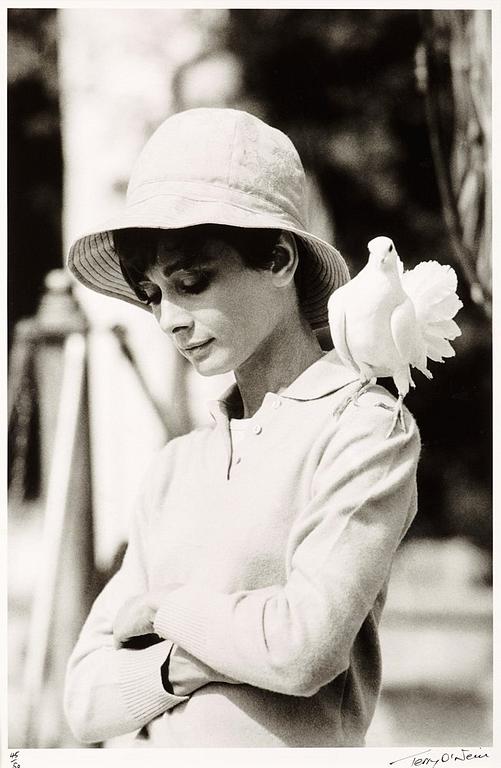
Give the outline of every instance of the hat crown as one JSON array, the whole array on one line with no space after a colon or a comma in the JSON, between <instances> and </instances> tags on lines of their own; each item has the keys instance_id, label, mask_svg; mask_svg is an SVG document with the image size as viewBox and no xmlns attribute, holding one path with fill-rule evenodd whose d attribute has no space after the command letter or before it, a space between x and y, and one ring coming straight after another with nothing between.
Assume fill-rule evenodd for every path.
<instances>
[{"instance_id":1,"label":"hat crown","mask_svg":"<svg viewBox=\"0 0 501 768\"><path fill-rule=\"evenodd\" d=\"M264 213L285 215L302 228L306 226L306 187L304 170L298 154L290 139L279 130L271 127L255 116L243 111L224 108L196 108L175 114L162 123L146 144L134 166L127 193L127 205L134 205L153 196L175 194L183 187L183 193L197 200L213 196L215 190L234 204Z\"/></svg>"},{"instance_id":2,"label":"hat crown","mask_svg":"<svg viewBox=\"0 0 501 768\"><path fill-rule=\"evenodd\" d=\"M328 323L327 302L331 292L349 279L348 267L337 249L311 232L307 220L307 186L302 163L294 146L286 135L246 112L227 108L198 108L172 115L154 132L139 156L132 173L125 207L101 228L81 237L72 244L68 258L68 268L84 285L103 294L123 300L150 311L150 307L138 298L124 276L114 242L114 231L129 228L177 229L207 224L255 229L271 228L292 232L302 247L302 309L312 328L322 328Z\"/></svg>"}]
</instances>

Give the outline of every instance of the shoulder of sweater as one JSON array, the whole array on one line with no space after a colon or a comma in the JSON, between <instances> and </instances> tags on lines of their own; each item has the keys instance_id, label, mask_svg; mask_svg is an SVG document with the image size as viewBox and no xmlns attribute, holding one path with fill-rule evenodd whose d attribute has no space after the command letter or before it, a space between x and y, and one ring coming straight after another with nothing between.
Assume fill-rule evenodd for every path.
<instances>
[{"instance_id":1,"label":"shoulder of sweater","mask_svg":"<svg viewBox=\"0 0 501 768\"><path fill-rule=\"evenodd\" d=\"M178 456L183 454L187 451L191 451L196 445L204 441L214 433L214 427L210 425L206 425L197 427L182 435L172 437L157 453L153 461L153 466L164 466L176 460Z\"/></svg>"},{"instance_id":2,"label":"shoulder of sweater","mask_svg":"<svg viewBox=\"0 0 501 768\"><path fill-rule=\"evenodd\" d=\"M349 401L346 398L346 406L338 411L338 422L336 430L348 433L373 434L375 438L381 433L385 434L391 423L398 399L383 386L376 383L363 392L358 399ZM413 415L404 404L403 409L406 428L405 433L398 422L391 436L384 439L387 444L395 443L395 446L402 446L411 445L417 454L420 450L420 438L418 426Z\"/></svg>"}]
</instances>

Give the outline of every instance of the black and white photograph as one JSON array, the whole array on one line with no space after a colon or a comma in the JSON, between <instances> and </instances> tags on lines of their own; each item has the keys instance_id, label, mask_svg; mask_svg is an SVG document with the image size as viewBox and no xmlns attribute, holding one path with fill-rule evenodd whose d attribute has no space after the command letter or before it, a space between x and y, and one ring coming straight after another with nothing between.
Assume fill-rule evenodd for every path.
<instances>
[{"instance_id":1,"label":"black and white photograph","mask_svg":"<svg viewBox=\"0 0 501 768\"><path fill-rule=\"evenodd\" d=\"M478 766L501 766L495 743L493 480L493 91L497 11L489 5L365 8L126 6L85 3L6 8L6 379L8 422L6 469L5 719L0 736L5 766L60 765L241 765L426 766L467 761Z\"/></svg>"}]
</instances>

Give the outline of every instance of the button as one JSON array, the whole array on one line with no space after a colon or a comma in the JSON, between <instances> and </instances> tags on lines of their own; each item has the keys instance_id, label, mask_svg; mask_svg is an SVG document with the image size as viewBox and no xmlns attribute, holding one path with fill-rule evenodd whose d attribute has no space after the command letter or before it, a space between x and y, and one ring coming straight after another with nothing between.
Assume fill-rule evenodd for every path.
<instances>
[{"instance_id":1,"label":"button","mask_svg":"<svg viewBox=\"0 0 501 768\"><path fill-rule=\"evenodd\" d=\"M278 409L281 405L281 400L280 398L276 398L273 403L272 406L274 409Z\"/></svg>"},{"instance_id":2,"label":"button","mask_svg":"<svg viewBox=\"0 0 501 768\"><path fill-rule=\"evenodd\" d=\"M256 424L253 428L253 430L254 434L259 435L262 431L262 427L258 424Z\"/></svg>"},{"instance_id":3,"label":"button","mask_svg":"<svg viewBox=\"0 0 501 768\"><path fill-rule=\"evenodd\" d=\"M242 459L241 458L239 455L235 460L235 464L240 464Z\"/></svg>"}]
</instances>

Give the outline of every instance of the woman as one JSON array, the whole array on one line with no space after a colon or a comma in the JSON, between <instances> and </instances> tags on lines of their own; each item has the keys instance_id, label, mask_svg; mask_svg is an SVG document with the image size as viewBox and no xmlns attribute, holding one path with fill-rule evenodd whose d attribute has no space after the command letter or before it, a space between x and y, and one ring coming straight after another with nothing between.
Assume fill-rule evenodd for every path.
<instances>
[{"instance_id":1,"label":"woman","mask_svg":"<svg viewBox=\"0 0 501 768\"><path fill-rule=\"evenodd\" d=\"M343 367L334 351L323 354L314 331L325 326L329 293L348 279L347 267L335 248L308 233L305 221L305 180L300 160L288 137L247 113L226 109L195 109L170 117L147 143L132 174L125 210L102 231L79 239L70 250L69 267L88 287L149 309L182 355L204 376L234 371L236 384L212 406L213 425L170 441L158 456L144 482L122 567L97 598L69 662L65 695L66 715L78 739L91 743L136 730L143 745L181 747L361 746L372 717L380 686L381 669L377 630L393 555L416 512L415 476L420 441L412 415L386 439L394 398L381 387L372 387L354 401L359 384L358 373Z\"/></svg>"}]
</instances>

